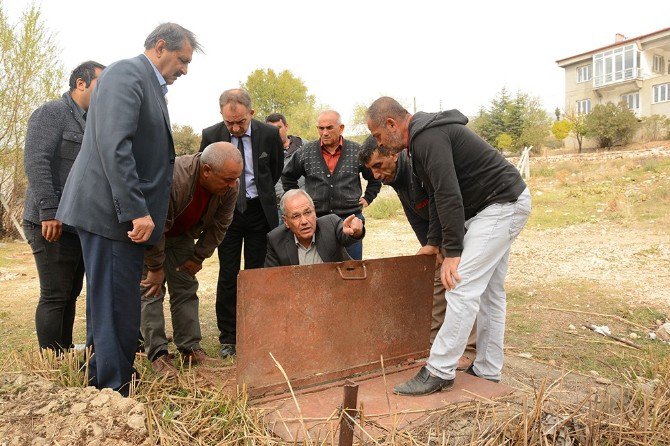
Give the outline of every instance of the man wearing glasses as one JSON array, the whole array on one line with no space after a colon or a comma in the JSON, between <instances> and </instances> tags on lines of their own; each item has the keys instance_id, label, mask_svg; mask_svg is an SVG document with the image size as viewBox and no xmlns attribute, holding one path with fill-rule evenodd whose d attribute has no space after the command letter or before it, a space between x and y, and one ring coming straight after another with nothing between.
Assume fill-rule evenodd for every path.
<instances>
[{"instance_id":1,"label":"man wearing glasses","mask_svg":"<svg viewBox=\"0 0 670 446\"><path fill-rule=\"evenodd\" d=\"M267 253L265 260L265 267L315 264L350 260L346 247L358 242L364 237L365 231L362 221L353 214L343 220L335 214L328 214L317 219L314 204L310 196L304 191L300 189L293 189L286 192L282 198L280 204L284 225L276 228L268 234Z\"/></svg>"}]
</instances>

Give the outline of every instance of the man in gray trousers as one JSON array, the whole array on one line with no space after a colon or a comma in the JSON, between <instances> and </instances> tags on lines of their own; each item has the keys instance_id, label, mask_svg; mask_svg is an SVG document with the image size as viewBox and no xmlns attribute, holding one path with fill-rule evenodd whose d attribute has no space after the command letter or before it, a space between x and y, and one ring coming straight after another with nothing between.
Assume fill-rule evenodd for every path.
<instances>
[{"instance_id":1,"label":"man in gray trousers","mask_svg":"<svg viewBox=\"0 0 670 446\"><path fill-rule=\"evenodd\" d=\"M134 373L133 365L140 324L140 282L146 245L154 245L161 237L168 207L168 200L175 156L169 117L165 97L167 86L186 73L194 51L201 49L193 33L175 23L163 23L146 38L144 54L114 63L104 71L93 94L81 150L65 186L56 218L77 228L81 242L87 279L87 344L94 351L89 370L90 384L100 388L112 388L127 396Z\"/></svg>"},{"instance_id":2,"label":"man in gray trousers","mask_svg":"<svg viewBox=\"0 0 670 446\"><path fill-rule=\"evenodd\" d=\"M40 295L35 314L36 331L40 349L48 348L58 353L72 347L72 336L77 298L82 290L84 267L79 239L74 228L65 226L55 218L64 185L81 146L91 95L104 66L94 61L87 61L75 68L70 75L68 92L64 93L60 99L48 102L34 111L28 122L24 155L24 165L28 183L23 218L23 230L34 256L40 283Z\"/></svg>"},{"instance_id":3,"label":"man in gray trousers","mask_svg":"<svg viewBox=\"0 0 670 446\"><path fill-rule=\"evenodd\" d=\"M168 346L163 309L166 281L169 291L174 341L182 357L184 363L193 365L212 363L200 346L201 336L198 312L199 303L197 293L199 284L196 275L202 268L203 261L211 256L222 241L232 220L239 189L239 181L243 168L243 160L239 150L229 142L217 142L206 147L202 153L181 156L176 159L167 217L163 236L145 255L145 274L142 283L142 299L141 330L147 354L156 375L174 378L178 372L172 363L173 355L168 353Z\"/></svg>"}]
</instances>

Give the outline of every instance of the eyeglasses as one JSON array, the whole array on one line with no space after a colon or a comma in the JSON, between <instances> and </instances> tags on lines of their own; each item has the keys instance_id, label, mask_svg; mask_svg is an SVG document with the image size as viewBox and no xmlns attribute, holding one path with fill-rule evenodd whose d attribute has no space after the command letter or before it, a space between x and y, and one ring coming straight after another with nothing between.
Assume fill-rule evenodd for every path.
<instances>
[{"instance_id":1,"label":"eyeglasses","mask_svg":"<svg viewBox=\"0 0 670 446\"><path fill-rule=\"evenodd\" d=\"M312 209L308 209L301 213L295 213L291 215L288 215L284 214L285 217L291 221L295 223L299 222L302 218L308 219L313 215L314 211Z\"/></svg>"}]
</instances>

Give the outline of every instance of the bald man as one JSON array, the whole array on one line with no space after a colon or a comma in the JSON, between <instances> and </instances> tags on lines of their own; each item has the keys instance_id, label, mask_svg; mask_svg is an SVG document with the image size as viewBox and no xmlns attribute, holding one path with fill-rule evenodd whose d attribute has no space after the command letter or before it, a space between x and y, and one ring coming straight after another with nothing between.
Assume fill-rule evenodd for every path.
<instances>
[{"instance_id":1,"label":"bald man","mask_svg":"<svg viewBox=\"0 0 670 446\"><path fill-rule=\"evenodd\" d=\"M330 214L334 214L344 220L352 214L364 222L362 209L372 203L381 188L381 182L375 179L371 171L359 162L358 157L360 145L353 141L342 138L344 127L339 113L333 110L325 110L318 116L317 129L321 138L302 146L285 166L282 175L282 184L285 191L298 188L298 179L303 175L305 179L305 190L313 199L318 218ZM347 251L352 259L361 261L363 248L362 240L347 247ZM363 195L360 177L361 172L367 181L367 187Z\"/></svg>"},{"instance_id":2,"label":"bald man","mask_svg":"<svg viewBox=\"0 0 670 446\"><path fill-rule=\"evenodd\" d=\"M216 142L206 147L203 152L179 157L175 161L174 174L165 229L161 239L145 254L145 273L141 284L142 292L141 332L144 339L146 351L155 373L160 376L175 377L178 372L172 362L174 356L168 353L163 310L166 280L169 289L174 341L185 363L195 364L206 363L209 359L200 346L201 335L198 313L197 281L196 274L201 270L203 261L211 256L224 237L233 218L243 166L241 152L229 142Z\"/></svg>"}]
</instances>

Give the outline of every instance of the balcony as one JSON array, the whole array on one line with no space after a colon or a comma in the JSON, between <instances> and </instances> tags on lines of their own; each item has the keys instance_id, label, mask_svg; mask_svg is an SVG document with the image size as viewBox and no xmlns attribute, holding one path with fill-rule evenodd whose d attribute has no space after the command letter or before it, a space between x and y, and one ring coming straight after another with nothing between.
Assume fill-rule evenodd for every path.
<instances>
[{"instance_id":1,"label":"balcony","mask_svg":"<svg viewBox=\"0 0 670 446\"><path fill-rule=\"evenodd\" d=\"M642 79L640 68L629 68L624 70L616 71L593 77L593 85L594 89L601 88L610 85L623 83Z\"/></svg>"}]
</instances>

